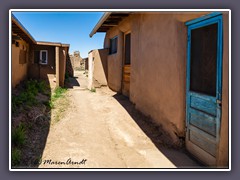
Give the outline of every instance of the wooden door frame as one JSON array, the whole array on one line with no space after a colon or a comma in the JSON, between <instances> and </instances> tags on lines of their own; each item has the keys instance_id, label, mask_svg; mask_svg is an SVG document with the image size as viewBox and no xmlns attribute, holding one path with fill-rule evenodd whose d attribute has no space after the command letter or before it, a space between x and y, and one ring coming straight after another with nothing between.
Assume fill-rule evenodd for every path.
<instances>
[{"instance_id":1,"label":"wooden door frame","mask_svg":"<svg viewBox=\"0 0 240 180\"><path fill-rule=\"evenodd\" d=\"M214 160L210 154L209 155L205 153L203 149L197 149L196 151L204 157L201 158L209 160L207 161L209 162L202 162L209 165L216 165L216 161L218 157L219 144L220 140L221 117L221 106L218 102L222 102L222 67L223 45L223 26L222 13L217 12L213 12L215 13L208 14L185 23L186 26L187 24L187 35L188 39L187 44L187 63L186 84L186 147L188 148L189 147L193 149L191 150L189 149L190 153L192 150L194 153L196 147L192 145L188 144L189 134L188 126L189 124L189 113L188 113L190 109L189 105L190 103L190 98L189 93L195 93L191 91L190 90L190 72L191 54L190 56L191 50L191 31L194 29L207 26L216 23L218 23L218 34L217 41L218 39L217 50L217 61L216 65L217 70L216 75L216 96L214 97L205 96L209 99L216 99L216 105L217 113L216 118L219 118L219 122L216 122L216 156Z\"/></svg>"}]
</instances>

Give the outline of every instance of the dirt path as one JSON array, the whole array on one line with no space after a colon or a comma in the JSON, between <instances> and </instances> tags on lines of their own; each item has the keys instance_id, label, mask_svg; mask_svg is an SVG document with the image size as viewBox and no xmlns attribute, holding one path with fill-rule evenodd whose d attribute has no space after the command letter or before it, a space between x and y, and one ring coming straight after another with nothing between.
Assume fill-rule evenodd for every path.
<instances>
[{"instance_id":1,"label":"dirt path","mask_svg":"<svg viewBox=\"0 0 240 180\"><path fill-rule=\"evenodd\" d=\"M70 106L65 117L55 124L51 126L42 158L42 163L38 166L41 168L57 168L61 167L66 168L123 168L164 168L187 167L198 167L199 165L192 159L188 157L185 153L164 147L159 148L153 140L147 136L143 129L146 123L144 122L136 121L136 117L129 113L123 105L124 101L130 107L131 105L126 98L116 94L105 87L92 92L86 89L87 85L87 80L85 75L80 71L76 71L77 80L80 85L69 90ZM79 164L64 164L69 158L74 162L79 162ZM52 160L53 164L47 162L46 160Z\"/></svg>"}]
</instances>

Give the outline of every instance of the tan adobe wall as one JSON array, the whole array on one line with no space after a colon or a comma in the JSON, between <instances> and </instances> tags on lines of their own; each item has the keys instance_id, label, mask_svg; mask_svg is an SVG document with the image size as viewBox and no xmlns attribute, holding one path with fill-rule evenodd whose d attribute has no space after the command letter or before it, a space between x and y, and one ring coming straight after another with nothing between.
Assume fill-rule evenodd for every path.
<instances>
[{"instance_id":1,"label":"tan adobe wall","mask_svg":"<svg viewBox=\"0 0 240 180\"><path fill-rule=\"evenodd\" d=\"M94 88L108 85L107 78L108 80L108 76L107 61L108 49L96 49L98 50L93 50L89 53L88 58L88 83L89 81L88 88L90 89Z\"/></svg>"},{"instance_id":2,"label":"tan adobe wall","mask_svg":"<svg viewBox=\"0 0 240 180\"><path fill-rule=\"evenodd\" d=\"M27 67L29 48L29 44L27 43L23 40L17 40L18 44L19 42L19 47L15 47L17 46L14 44L12 44L12 78L12 86L13 88L22 81L27 78ZM20 64L19 59L20 61L19 55L20 57L20 50L23 50L27 52L26 57L26 63L22 64Z\"/></svg>"},{"instance_id":3,"label":"tan adobe wall","mask_svg":"<svg viewBox=\"0 0 240 180\"><path fill-rule=\"evenodd\" d=\"M94 63L94 69L93 73L94 87L98 87L103 85L107 85L108 72L107 71L107 61L108 49L98 49L100 50L95 50L93 51Z\"/></svg>"}]
</instances>

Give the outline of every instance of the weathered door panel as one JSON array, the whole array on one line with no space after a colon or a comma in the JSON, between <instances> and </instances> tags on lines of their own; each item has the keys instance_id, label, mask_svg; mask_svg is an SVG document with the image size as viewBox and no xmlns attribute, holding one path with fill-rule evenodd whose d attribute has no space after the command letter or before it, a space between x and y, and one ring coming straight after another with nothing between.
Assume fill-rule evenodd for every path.
<instances>
[{"instance_id":1,"label":"weathered door panel","mask_svg":"<svg viewBox=\"0 0 240 180\"><path fill-rule=\"evenodd\" d=\"M131 70L131 34L129 33L127 34L126 34L124 39L125 39L124 53L124 57L123 72L122 88L122 92L125 96L129 96L130 88L130 78L131 72L130 74Z\"/></svg>"},{"instance_id":2,"label":"weathered door panel","mask_svg":"<svg viewBox=\"0 0 240 180\"><path fill-rule=\"evenodd\" d=\"M122 84L123 84L122 92L125 96L129 96L130 86L130 67L131 69L130 65L124 65L123 70L123 80Z\"/></svg>"},{"instance_id":3,"label":"weathered door panel","mask_svg":"<svg viewBox=\"0 0 240 180\"><path fill-rule=\"evenodd\" d=\"M186 122L186 149L190 152L197 158L204 163L211 166L215 166L216 162L219 139L219 132L221 121L221 98L222 90L221 86L222 78L222 15L218 13L214 13L190 22L186 23L188 27L188 50L187 67L186 112L187 121Z\"/></svg>"}]
</instances>

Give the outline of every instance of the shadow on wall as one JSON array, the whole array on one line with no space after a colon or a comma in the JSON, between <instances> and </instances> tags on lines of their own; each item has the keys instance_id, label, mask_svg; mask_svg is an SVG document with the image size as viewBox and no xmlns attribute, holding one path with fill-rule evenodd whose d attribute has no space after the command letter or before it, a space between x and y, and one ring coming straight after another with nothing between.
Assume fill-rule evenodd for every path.
<instances>
[{"instance_id":1,"label":"shadow on wall","mask_svg":"<svg viewBox=\"0 0 240 180\"><path fill-rule=\"evenodd\" d=\"M99 50L99 55L103 69L105 77L108 83L108 66L107 61L108 51L110 50L106 49L102 49L104 50Z\"/></svg>"},{"instance_id":2,"label":"shadow on wall","mask_svg":"<svg viewBox=\"0 0 240 180\"><path fill-rule=\"evenodd\" d=\"M34 80L30 79L24 81L18 85L12 91L12 135L11 133L12 141L12 145L11 162L12 168L17 168L21 167L28 168L38 168L46 143L49 131L51 121L53 101L51 99L51 89L49 80Z\"/></svg>"},{"instance_id":3,"label":"shadow on wall","mask_svg":"<svg viewBox=\"0 0 240 180\"><path fill-rule=\"evenodd\" d=\"M145 134L150 138L154 145L158 148L160 152L164 154L176 167L181 168L194 168L203 167L203 165L198 162L189 154L186 151L183 147L176 146L172 144L172 140L171 139L165 131L161 127L154 124L150 117L143 115L140 111L136 110L134 104L131 103L127 97L121 94L117 94L113 96L125 109L132 118Z\"/></svg>"},{"instance_id":4,"label":"shadow on wall","mask_svg":"<svg viewBox=\"0 0 240 180\"><path fill-rule=\"evenodd\" d=\"M73 77L74 75L74 64L73 63L75 62L72 62L70 57L68 53L67 52L66 59L66 77L67 75L66 79L68 77Z\"/></svg>"}]
</instances>

